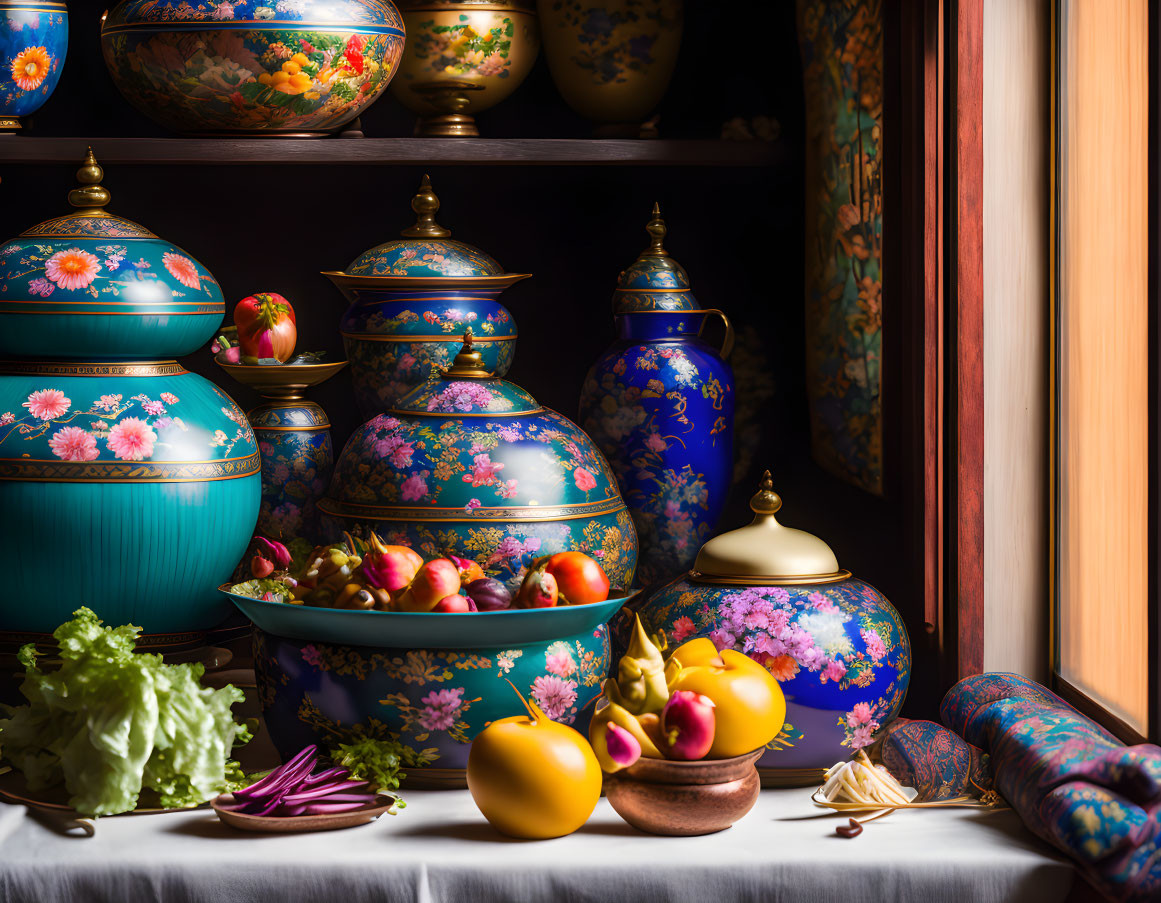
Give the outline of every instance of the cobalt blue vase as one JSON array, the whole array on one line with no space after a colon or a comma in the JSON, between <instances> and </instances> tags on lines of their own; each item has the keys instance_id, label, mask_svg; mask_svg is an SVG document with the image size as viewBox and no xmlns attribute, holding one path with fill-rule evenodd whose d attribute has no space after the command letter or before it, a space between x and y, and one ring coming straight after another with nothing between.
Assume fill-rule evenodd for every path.
<instances>
[{"instance_id":1,"label":"cobalt blue vase","mask_svg":"<svg viewBox=\"0 0 1161 903\"><path fill-rule=\"evenodd\" d=\"M610 462L636 527L640 546L638 577L641 586L662 582L690 568L701 545L711 534L725 503L732 476L733 378L727 359L733 344L733 330L726 316L717 310L702 309L690 291L688 276L662 247L666 229L657 207L648 228L652 244L620 277L613 301L618 338L587 374L580 401L580 423ZM700 338L710 316L721 317L727 334L719 349Z\"/></svg>"},{"instance_id":2,"label":"cobalt blue vase","mask_svg":"<svg viewBox=\"0 0 1161 903\"><path fill-rule=\"evenodd\" d=\"M497 376L505 376L513 361L517 336L516 322L498 299L503 291L529 275L506 273L496 260L473 246L450 239L451 231L435 223L434 217L440 205L426 175L412 203L418 222L401 232L403 239L386 242L364 252L343 272L324 272L351 303L340 324L357 404L365 418L384 413L411 390L451 364L459 348L464 330L470 328L484 367Z\"/></svg>"},{"instance_id":3,"label":"cobalt blue vase","mask_svg":"<svg viewBox=\"0 0 1161 903\"><path fill-rule=\"evenodd\" d=\"M69 193L75 212L40 224L0 247L0 426L0 547L4 547L7 593L0 602L0 634L48 634L85 604L109 624L135 623L147 634L171 635L213 627L231 612L229 604L216 590L246 550L258 511L261 486L259 454L254 435L241 410L218 387L166 357L192 353L209 339L221 323L225 306L219 285L200 262L140 226L104 211L110 195L99 183L103 173L90 153L78 175L83 187Z\"/></svg>"},{"instance_id":4,"label":"cobalt blue vase","mask_svg":"<svg viewBox=\"0 0 1161 903\"><path fill-rule=\"evenodd\" d=\"M68 11L65 3L54 0L0 0L0 133L22 129L21 118L32 115L48 100L58 83L67 53L68 41Z\"/></svg>"}]
</instances>

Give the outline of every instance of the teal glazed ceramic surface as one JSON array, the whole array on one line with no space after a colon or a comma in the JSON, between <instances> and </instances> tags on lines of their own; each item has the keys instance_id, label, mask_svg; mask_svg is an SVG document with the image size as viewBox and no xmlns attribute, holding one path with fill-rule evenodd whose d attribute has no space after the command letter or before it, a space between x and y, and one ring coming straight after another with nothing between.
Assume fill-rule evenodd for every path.
<instances>
[{"instance_id":1,"label":"teal glazed ceramic surface","mask_svg":"<svg viewBox=\"0 0 1161 903\"><path fill-rule=\"evenodd\" d=\"M92 607L108 624L134 623L150 634L212 627L230 612L214 588L244 553L255 522L261 487L257 444L243 413L215 385L175 363L49 363L0 360L0 540L11 563L5 576L11 591L0 605L0 631L52 632L80 603Z\"/></svg>"},{"instance_id":2,"label":"teal glazed ceramic surface","mask_svg":"<svg viewBox=\"0 0 1161 903\"><path fill-rule=\"evenodd\" d=\"M403 396L452 362L465 329L472 328L485 368L498 376L506 375L515 355L517 327L510 313L497 299L504 290L527 276L506 273L497 261L475 247L450 239L451 232L434 222L440 204L426 175L411 205L417 216L417 224L402 231L404 238L376 246L356 258L344 272L325 272L350 302L339 327L351 368L356 403L366 418L386 411Z\"/></svg>"},{"instance_id":3,"label":"teal glazed ceramic surface","mask_svg":"<svg viewBox=\"0 0 1161 903\"><path fill-rule=\"evenodd\" d=\"M70 202L79 210L34 226L0 247L0 356L77 360L95 356L101 360L162 359L190 354L208 341L222 322L226 306L219 285L206 268L191 255L135 223L105 211L110 194L98 184L102 174L91 154L80 172L83 187L70 193Z\"/></svg>"},{"instance_id":4,"label":"teal glazed ceramic surface","mask_svg":"<svg viewBox=\"0 0 1161 903\"><path fill-rule=\"evenodd\" d=\"M333 538L343 530L374 531L386 542L412 545L427 558L453 554L477 561L488 575L514 584L533 558L563 550L582 550L598 559L615 586L631 586L637 563L637 537L609 466L583 431L565 417L540 405L523 388L489 375L467 343L451 368L408 394L389 412L375 417L356 430L341 453L327 497L320 504L325 532Z\"/></svg>"},{"instance_id":5,"label":"teal glazed ceramic surface","mask_svg":"<svg viewBox=\"0 0 1161 903\"><path fill-rule=\"evenodd\" d=\"M206 134L223 133L258 135L322 135L336 130L352 120L384 91L396 73L406 34L398 9L388 0L218 0L191 3L184 0L124 0L106 16L101 29L102 51L111 76L126 99L142 113L174 131Z\"/></svg>"},{"instance_id":6,"label":"teal glazed ceramic surface","mask_svg":"<svg viewBox=\"0 0 1161 903\"><path fill-rule=\"evenodd\" d=\"M672 647L698 637L708 637L720 649L735 649L762 663L779 682L787 702L786 725L758 763L766 779L789 784L817 784L823 770L872 744L900 710L907 692L912 662L909 637L898 613L878 590L839 569L836 557L821 539L778 523L774 515L782 505L767 476L761 489L751 501L754 523L709 540L702 548L692 571L654 592L639 612L647 631L663 631Z\"/></svg>"},{"instance_id":7,"label":"teal glazed ceramic surface","mask_svg":"<svg viewBox=\"0 0 1161 903\"><path fill-rule=\"evenodd\" d=\"M732 328L721 311L701 309L690 291L686 271L663 250L665 226L656 207L648 229L653 239L651 247L621 275L613 301L618 338L589 370L580 395L580 423L611 464L636 527L641 549L638 578L643 585L661 583L690 568L699 549L719 520L732 480L732 438L734 414L733 373L726 359L733 343ZM701 340L700 334L709 316L720 316L726 325L726 341L720 350Z\"/></svg>"},{"instance_id":8,"label":"teal glazed ceramic surface","mask_svg":"<svg viewBox=\"0 0 1161 903\"><path fill-rule=\"evenodd\" d=\"M230 587L226 585L219 588L260 629L282 637L342 644L466 649L509 644L525 644L551 641L559 636L585 633L606 624L634 595L614 597L603 602L584 605L567 605L541 609L514 609L466 614L364 611L322 608L306 605L267 601L230 592Z\"/></svg>"},{"instance_id":9,"label":"teal glazed ceramic surface","mask_svg":"<svg viewBox=\"0 0 1161 903\"><path fill-rule=\"evenodd\" d=\"M68 13L66 3L53 0L0 0L0 132L22 128L18 118L34 114L50 97L57 85L65 62L68 46Z\"/></svg>"},{"instance_id":10,"label":"teal glazed ceramic surface","mask_svg":"<svg viewBox=\"0 0 1161 903\"><path fill-rule=\"evenodd\" d=\"M70 198L78 212L36 227L0 249L0 509L0 541L7 552L5 577L12 591L0 605L0 632L49 633L83 603L111 624L134 623L151 635L211 628L231 611L214 587L229 575L245 551L257 517L261 488L259 450L246 418L230 398L210 382L162 356L189 351L209 338L222 320L222 297L213 278L192 258L140 227L103 212L110 194L99 184L103 173L90 152ZM76 303L64 313L56 308L64 298ZM187 305L211 309L189 315Z\"/></svg>"},{"instance_id":11,"label":"teal glazed ceramic surface","mask_svg":"<svg viewBox=\"0 0 1161 903\"><path fill-rule=\"evenodd\" d=\"M423 781L462 787L471 741L490 721L526 713L508 680L549 717L585 732L611 662L608 629L603 624L579 634L526 644L512 642L461 650L344 645L280 637L254 629L255 674L264 720L274 744L285 761L309 743L326 745L357 732L377 737L396 736L405 748L406 787Z\"/></svg>"}]
</instances>

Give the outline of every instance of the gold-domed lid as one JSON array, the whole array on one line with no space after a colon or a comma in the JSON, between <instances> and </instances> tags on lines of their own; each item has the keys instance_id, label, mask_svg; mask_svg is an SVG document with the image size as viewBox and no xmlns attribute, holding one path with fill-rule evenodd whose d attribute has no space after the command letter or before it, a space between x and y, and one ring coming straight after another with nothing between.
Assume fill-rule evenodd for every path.
<instances>
[{"instance_id":1,"label":"gold-domed lid","mask_svg":"<svg viewBox=\"0 0 1161 903\"><path fill-rule=\"evenodd\" d=\"M780 524L775 516L783 502L774 490L770 471L765 471L758 493L751 498L750 507L756 514L751 524L722 534L706 542L699 552L691 576L695 581L759 586L827 583L845 580L851 576L849 571L841 570L833 551L823 540L812 534Z\"/></svg>"}]
</instances>

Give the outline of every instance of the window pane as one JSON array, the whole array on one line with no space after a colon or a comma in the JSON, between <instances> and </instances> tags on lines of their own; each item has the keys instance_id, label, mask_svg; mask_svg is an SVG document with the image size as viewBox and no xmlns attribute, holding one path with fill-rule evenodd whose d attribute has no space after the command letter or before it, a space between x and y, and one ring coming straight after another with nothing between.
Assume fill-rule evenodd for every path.
<instances>
[{"instance_id":1,"label":"window pane","mask_svg":"<svg viewBox=\"0 0 1161 903\"><path fill-rule=\"evenodd\" d=\"M1141 732L1147 733L1148 675L1148 299L1147 295L1148 9L1146 0L1062 0L1059 49L1059 207L1058 374L1059 397L1058 622L1058 669L1061 677Z\"/></svg>"}]
</instances>

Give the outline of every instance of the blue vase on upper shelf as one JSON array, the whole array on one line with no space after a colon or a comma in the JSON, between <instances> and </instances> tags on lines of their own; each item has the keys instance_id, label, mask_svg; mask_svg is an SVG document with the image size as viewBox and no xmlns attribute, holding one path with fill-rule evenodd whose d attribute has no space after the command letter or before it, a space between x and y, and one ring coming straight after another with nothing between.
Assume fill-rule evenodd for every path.
<instances>
[{"instance_id":1,"label":"blue vase on upper shelf","mask_svg":"<svg viewBox=\"0 0 1161 903\"><path fill-rule=\"evenodd\" d=\"M686 271L663 248L666 227L657 204L647 228L652 243L620 277L612 300L618 337L593 366L585 379L580 402L580 423L610 462L637 530L640 546L638 579L641 586L663 582L689 569L721 515L731 482L734 403L733 376L727 360L733 345L733 326L720 310L702 308L693 296ZM722 318L726 338L719 349L700 338L711 315Z\"/></svg>"},{"instance_id":2,"label":"blue vase on upper shelf","mask_svg":"<svg viewBox=\"0 0 1161 903\"><path fill-rule=\"evenodd\" d=\"M52 94L60 78L68 49L68 11L65 3L57 0L0 0L0 134L8 134L22 128L21 118L35 113Z\"/></svg>"}]
</instances>

